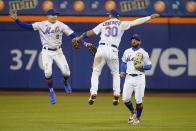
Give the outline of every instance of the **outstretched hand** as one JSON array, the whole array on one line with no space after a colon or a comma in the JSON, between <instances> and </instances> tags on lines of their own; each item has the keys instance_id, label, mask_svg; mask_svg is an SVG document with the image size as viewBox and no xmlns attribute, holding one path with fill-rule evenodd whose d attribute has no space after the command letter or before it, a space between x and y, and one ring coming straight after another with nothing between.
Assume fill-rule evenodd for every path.
<instances>
[{"instance_id":1,"label":"outstretched hand","mask_svg":"<svg viewBox=\"0 0 196 131\"><path fill-rule=\"evenodd\" d=\"M160 15L156 13L155 13L151 15L151 19L158 18Z\"/></svg>"},{"instance_id":2,"label":"outstretched hand","mask_svg":"<svg viewBox=\"0 0 196 131\"><path fill-rule=\"evenodd\" d=\"M17 18L17 12L15 11L10 11L9 13L11 18L15 21Z\"/></svg>"}]
</instances>

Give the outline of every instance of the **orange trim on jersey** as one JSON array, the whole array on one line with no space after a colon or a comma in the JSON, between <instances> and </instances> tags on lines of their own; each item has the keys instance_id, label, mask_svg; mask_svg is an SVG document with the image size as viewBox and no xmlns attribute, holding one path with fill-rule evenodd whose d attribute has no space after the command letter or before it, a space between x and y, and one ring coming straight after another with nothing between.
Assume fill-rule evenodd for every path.
<instances>
[{"instance_id":1,"label":"orange trim on jersey","mask_svg":"<svg viewBox=\"0 0 196 131\"><path fill-rule=\"evenodd\" d=\"M59 18L58 19L63 22L68 22L79 23L77 22L84 23L99 23L104 21L107 20L108 17L106 16L59 16ZM165 23L182 24L196 24L196 17L161 17L149 21L148 23ZM45 16L20 16L18 17L24 21L29 22L31 22L42 21L47 19L47 17ZM0 16L0 22L10 22L12 21L10 17L8 16ZM120 20L133 20L141 17L120 17Z\"/></svg>"}]
</instances>

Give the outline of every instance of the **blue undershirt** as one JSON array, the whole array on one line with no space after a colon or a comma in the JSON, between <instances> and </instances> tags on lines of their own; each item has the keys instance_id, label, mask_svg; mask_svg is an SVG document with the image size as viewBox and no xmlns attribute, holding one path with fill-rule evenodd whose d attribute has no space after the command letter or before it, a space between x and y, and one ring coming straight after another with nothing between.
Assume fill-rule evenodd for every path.
<instances>
[{"instance_id":1,"label":"blue undershirt","mask_svg":"<svg viewBox=\"0 0 196 131\"><path fill-rule=\"evenodd\" d=\"M152 66L150 63L150 65L146 64L144 64L143 67L144 70L150 70Z\"/></svg>"},{"instance_id":2,"label":"blue undershirt","mask_svg":"<svg viewBox=\"0 0 196 131\"><path fill-rule=\"evenodd\" d=\"M126 72L127 67L127 63L126 63L122 61L121 64L120 68L120 72Z\"/></svg>"},{"instance_id":3,"label":"blue undershirt","mask_svg":"<svg viewBox=\"0 0 196 131\"><path fill-rule=\"evenodd\" d=\"M121 72L126 72L127 67L127 63L123 62L121 62L120 71ZM142 69L145 70L150 70L152 67L152 65L150 64L144 64Z\"/></svg>"},{"instance_id":4,"label":"blue undershirt","mask_svg":"<svg viewBox=\"0 0 196 131\"><path fill-rule=\"evenodd\" d=\"M33 30L33 28L32 24L26 23L18 19L16 19L15 22L21 27L25 29L28 29Z\"/></svg>"}]
</instances>

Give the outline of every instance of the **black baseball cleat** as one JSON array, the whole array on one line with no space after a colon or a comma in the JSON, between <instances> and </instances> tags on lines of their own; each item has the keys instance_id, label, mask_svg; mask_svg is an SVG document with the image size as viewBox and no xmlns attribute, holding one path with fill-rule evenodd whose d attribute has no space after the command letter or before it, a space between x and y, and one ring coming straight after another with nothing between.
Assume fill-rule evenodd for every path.
<instances>
[{"instance_id":1,"label":"black baseball cleat","mask_svg":"<svg viewBox=\"0 0 196 131\"><path fill-rule=\"evenodd\" d=\"M114 96L113 103L114 107L115 106L119 104L119 96Z\"/></svg>"},{"instance_id":2,"label":"black baseball cleat","mask_svg":"<svg viewBox=\"0 0 196 131\"><path fill-rule=\"evenodd\" d=\"M88 101L89 105L93 105L96 98L96 95L91 95Z\"/></svg>"}]
</instances>

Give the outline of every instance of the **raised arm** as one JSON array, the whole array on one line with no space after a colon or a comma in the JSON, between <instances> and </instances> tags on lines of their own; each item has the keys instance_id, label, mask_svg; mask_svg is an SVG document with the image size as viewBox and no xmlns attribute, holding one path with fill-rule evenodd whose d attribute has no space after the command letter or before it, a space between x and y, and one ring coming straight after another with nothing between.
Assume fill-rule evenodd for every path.
<instances>
[{"instance_id":1,"label":"raised arm","mask_svg":"<svg viewBox=\"0 0 196 131\"><path fill-rule=\"evenodd\" d=\"M123 21L122 24L121 23L123 29L126 30L130 28L131 27L135 26L140 25L150 20L151 19L152 19L156 18L160 16L160 15L156 13L154 14L153 14L149 16L141 18L139 18L133 21Z\"/></svg>"},{"instance_id":2,"label":"raised arm","mask_svg":"<svg viewBox=\"0 0 196 131\"><path fill-rule=\"evenodd\" d=\"M21 27L25 29L28 29L33 30L33 28L32 24L26 23L17 18L17 13L15 12L10 12L10 17Z\"/></svg>"},{"instance_id":3,"label":"raised arm","mask_svg":"<svg viewBox=\"0 0 196 131\"><path fill-rule=\"evenodd\" d=\"M133 24L134 26L142 24L148 21L148 20L156 18L160 16L161 15L154 13L156 14L151 14L153 15L149 16L142 18L137 19L133 21Z\"/></svg>"}]
</instances>

